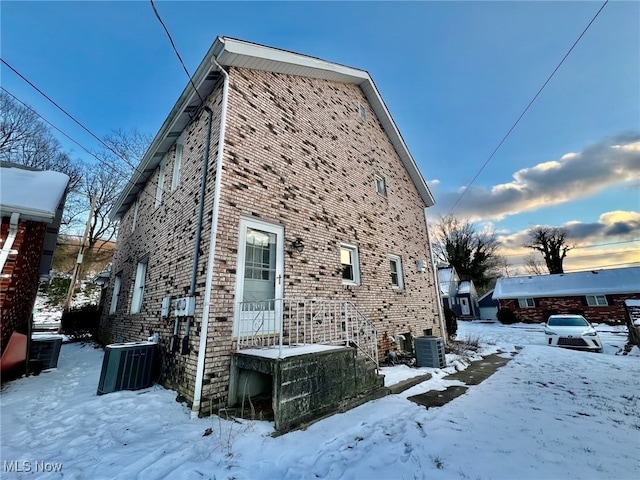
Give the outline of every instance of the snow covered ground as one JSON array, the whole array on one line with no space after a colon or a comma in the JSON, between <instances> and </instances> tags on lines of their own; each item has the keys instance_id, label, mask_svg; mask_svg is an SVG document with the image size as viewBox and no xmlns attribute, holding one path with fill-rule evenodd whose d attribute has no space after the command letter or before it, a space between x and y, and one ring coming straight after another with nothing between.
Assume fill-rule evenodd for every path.
<instances>
[{"instance_id":1,"label":"snow covered ground","mask_svg":"<svg viewBox=\"0 0 640 480\"><path fill-rule=\"evenodd\" d=\"M261 421L229 421L219 418L191 419L186 405L175 402L175 393L157 386L140 391L125 391L96 396L103 352L88 345L64 343L57 369L5 384L0 397L2 478L141 479L599 479L637 479L640 472L640 388L640 354L636 348L628 355L618 355L626 339L623 329L597 325L605 346L604 355L570 351L544 346L541 326L487 324L460 322L458 337L481 339L481 355L523 347L513 360L485 381L443 407L426 409L406 399L410 396L460 383L443 380L444 375L465 367L467 363L449 355L446 369L414 369L404 366L384 368L388 384L428 371L434 377L398 395L388 396L318 422L303 430L272 438L273 423Z\"/></svg>"}]
</instances>

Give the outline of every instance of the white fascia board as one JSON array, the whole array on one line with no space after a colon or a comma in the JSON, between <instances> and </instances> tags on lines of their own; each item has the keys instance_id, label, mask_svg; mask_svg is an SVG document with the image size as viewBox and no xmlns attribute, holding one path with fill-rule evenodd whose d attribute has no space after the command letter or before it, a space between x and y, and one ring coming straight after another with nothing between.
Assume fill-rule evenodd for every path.
<instances>
[{"instance_id":1,"label":"white fascia board","mask_svg":"<svg viewBox=\"0 0 640 480\"><path fill-rule=\"evenodd\" d=\"M225 37L217 37L200 64L193 76L193 83L199 91L211 71L218 70L211 64L214 57L221 66L232 66L284 73L356 84L360 86L385 130L417 189L426 207L434 205L435 201L427 185L369 74L365 71L300 54ZM197 94L189 82L173 107L127 185L115 203L110 213L112 219L120 219L125 212L125 204L131 203L157 166L166 152L159 149L165 142L169 133L176 129L176 125L183 115L186 108L196 100ZM210 91L200 93L203 97L209 95Z\"/></svg>"},{"instance_id":2,"label":"white fascia board","mask_svg":"<svg viewBox=\"0 0 640 480\"><path fill-rule=\"evenodd\" d=\"M169 133L178 128L182 131L183 127L179 128L176 124L189 105L200 98L189 81L166 118L135 171L109 213L111 219L119 220L126 211L122 209L126 201L130 203L135 199L167 152L159 149L165 141ZM220 48L219 40L216 40L207 53L192 77L193 83L199 89L213 68L211 61L215 51Z\"/></svg>"}]
</instances>

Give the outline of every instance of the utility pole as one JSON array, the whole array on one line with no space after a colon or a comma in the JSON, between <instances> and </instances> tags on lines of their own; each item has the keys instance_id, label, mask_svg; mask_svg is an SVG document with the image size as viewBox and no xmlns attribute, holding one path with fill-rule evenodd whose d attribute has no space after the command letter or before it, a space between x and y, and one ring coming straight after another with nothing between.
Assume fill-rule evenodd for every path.
<instances>
[{"instance_id":1,"label":"utility pole","mask_svg":"<svg viewBox=\"0 0 640 480\"><path fill-rule=\"evenodd\" d=\"M93 196L90 211L85 230L72 277L71 280L64 308L64 311L68 311L71 305L72 300L77 279L80 273L82 263L86 244L89 233L97 196L97 191Z\"/></svg>"}]
</instances>

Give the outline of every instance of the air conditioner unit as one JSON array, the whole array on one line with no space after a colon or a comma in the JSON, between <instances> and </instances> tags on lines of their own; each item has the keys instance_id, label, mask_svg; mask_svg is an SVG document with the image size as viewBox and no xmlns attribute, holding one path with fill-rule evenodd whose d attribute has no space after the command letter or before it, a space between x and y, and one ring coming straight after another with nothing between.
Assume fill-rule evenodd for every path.
<instances>
[{"instance_id":1,"label":"air conditioner unit","mask_svg":"<svg viewBox=\"0 0 640 480\"><path fill-rule=\"evenodd\" d=\"M176 299L175 304L174 315L179 317L182 316L193 316L195 311L195 297L184 297Z\"/></svg>"},{"instance_id":2,"label":"air conditioner unit","mask_svg":"<svg viewBox=\"0 0 640 480\"><path fill-rule=\"evenodd\" d=\"M30 346L29 355L31 361L37 361L43 370L57 368L57 365L62 343L62 337L46 337L44 338L32 338Z\"/></svg>"},{"instance_id":3,"label":"air conditioner unit","mask_svg":"<svg viewBox=\"0 0 640 480\"><path fill-rule=\"evenodd\" d=\"M416 361L416 365L419 367L443 368L446 366L445 347L443 339L438 337L429 336L415 337Z\"/></svg>"},{"instance_id":4,"label":"air conditioner unit","mask_svg":"<svg viewBox=\"0 0 640 480\"><path fill-rule=\"evenodd\" d=\"M156 343L148 342L135 342L111 344L106 346L97 393L99 395L122 390L134 390L148 387L153 384L153 368Z\"/></svg>"}]
</instances>

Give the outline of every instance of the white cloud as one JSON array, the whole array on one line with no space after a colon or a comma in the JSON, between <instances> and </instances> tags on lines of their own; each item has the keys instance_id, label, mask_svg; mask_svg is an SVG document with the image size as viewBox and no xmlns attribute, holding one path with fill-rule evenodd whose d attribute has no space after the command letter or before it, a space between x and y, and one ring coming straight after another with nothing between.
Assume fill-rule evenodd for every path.
<instances>
[{"instance_id":1,"label":"white cloud","mask_svg":"<svg viewBox=\"0 0 640 480\"><path fill-rule=\"evenodd\" d=\"M566 257L564 265L566 271L585 270L610 266L616 266L623 267L640 262L640 212L632 211L612 211L601 214L597 222L588 223L577 221L569 221L563 225L569 232L568 242L575 247ZM501 245L500 254L507 257L511 265L522 267L525 256L535 254L533 250L523 247L528 240L527 230L499 235Z\"/></svg>"},{"instance_id":2,"label":"white cloud","mask_svg":"<svg viewBox=\"0 0 640 480\"><path fill-rule=\"evenodd\" d=\"M470 187L457 205L454 214L472 220L502 219L507 216L567 202L586 198L613 186L637 182L640 177L640 134L636 133L616 136L586 147L582 152L564 154L559 159L538 164L532 167L513 172L513 182L496 185L489 189L482 187ZM436 195L436 211L445 211L451 207L466 187L462 187L457 191Z\"/></svg>"}]
</instances>

